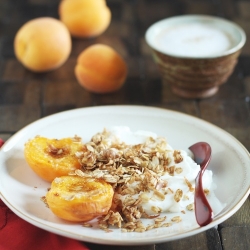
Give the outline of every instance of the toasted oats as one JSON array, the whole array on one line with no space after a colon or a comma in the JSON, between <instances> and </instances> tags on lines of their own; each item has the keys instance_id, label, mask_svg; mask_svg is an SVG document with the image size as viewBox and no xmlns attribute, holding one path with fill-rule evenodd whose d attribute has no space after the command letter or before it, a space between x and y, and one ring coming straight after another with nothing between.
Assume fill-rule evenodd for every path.
<instances>
[{"instance_id":1,"label":"toasted oats","mask_svg":"<svg viewBox=\"0 0 250 250\"><path fill-rule=\"evenodd\" d=\"M169 175L174 176L175 170L175 166L170 166L168 169L168 171Z\"/></svg>"},{"instance_id":2,"label":"toasted oats","mask_svg":"<svg viewBox=\"0 0 250 250\"><path fill-rule=\"evenodd\" d=\"M84 153L79 151L75 153L75 155L77 158L81 158L82 157Z\"/></svg>"},{"instance_id":3,"label":"toasted oats","mask_svg":"<svg viewBox=\"0 0 250 250\"><path fill-rule=\"evenodd\" d=\"M172 218L171 221L173 222L177 222L177 223L182 221L182 218L180 216L176 216Z\"/></svg>"},{"instance_id":4,"label":"toasted oats","mask_svg":"<svg viewBox=\"0 0 250 250\"><path fill-rule=\"evenodd\" d=\"M152 230L154 228L154 224L152 225L150 225L146 227L146 231Z\"/></svg>"},{"instance_id":5,"label":"toasted oats","mask_svg":"<svg viewBox=\"0 0 250 250\"><path fill-rule=\"evenodd\" d=\"M119 228L121 228L123 220L123 219L119 212L115 212L111 211L110 212L109 211L110 215L108 219L108 223L111 225L115 226L115 225Z\"/></svg>"},{"instance_id":6,"label":"toasted oats","mask_svg":"<svg viewBox=\"0 0 250 250\"><path fill-rule=\"evenodd\" d=\"M83 227L87 227L90 228L94 226L90 223L83 223L82 225Z\"/></svg>"},{"instance_id":7,"label":"toasted oats","mask_svg":"<svg viewBox=\"0 0 250 250\"><path fill-rule=\"evenodd\" d=\"M123 228L130 229L135 229L136 227L136 226L135 222L127 222L129 223L125 223L123 226Z\"/></svg>"},{"instance_id":8,"label":"toasted oats","mask_svg":"<svg viewBox=\"0 0 250 250\"><path fill-rule=\"evenodd\" d=\"M194 210L194 204L192 203L186 206L186 208L187 210L192 211Z\"/></svg>"},{"instance_id":9,"label":"toasted oats","mask_svg":"<svg viewBox=\"0 0 250 250\"><path fill-rule=\"evenodd\" d=\"M165 221L167 217L165 216L163 217L159 217L155 219L154 220L155 223L161 222Z\"/></svg>"},{"instance_id":10,"label":"toasted oats","mask_svg":"<svg viewBox=\"0 0 250 250\"><path fill-rule=\"evenodd\" d=\"M168 227L172 226L172 223L164 223L163 222L162 227Z\"/></svg>"},{"instance_id":11,"label":"toasted oats","mask_svg":"<svg viewBox=\"0 0 250 250\"><path fill-rule=\"evenodd\" d=\"M159 191L158 190L154 190L154 196L158 198L157 199L161 200L161 201L165 200L165 195Z\"/></svg>"},{"instance_id":12,"label":"toasted oats","mask_svg":"<svg viewBox=\"0 0 250 250\"><path fill-rule=\"evenodd\" d=\"M137 228L136 227L134 231L137 232L145 232L146 230L146 228L144 227L139 228L141 227Z\"/></svg>"},{"instance_id":13,"label":"toasted oats","mask_svg":"<svg viewBox=\"0 0 250 250\"><path fill-rule=\"evenodd\" d=\"M123 204L125 206L132 206L136 201L137 200L131 197L132 196L127 196L124 201Z\"/></svg>"},{"instance_id":14,"label":"toasted oats","mask_svg":"<svg viewBox=\"0 0 250 250\"><path fill-rule=\"evenodd\" d=\"M173 154L175 163L179 163L183 161L183 158L180 151L178 150L174 150L174 153Z\"/></svg>"},{"instance_id":15,"label":"toasted oats","mask_svg":"<svg viewBox=\"0 0 250 250\"><path fill-rule=\"evenodd\" d=\"M117 182L119 178L118 176L106 175L104 175L103 178L106 182L111 183L117 183Z\"/></svg>"},{"instance_id":16,"label":"toasted oats","mask_svg":"<svg viewBox=\"0 0 250 250\"><path fill-rule=\"evenodd\" d=\"M176 168L175 167L175 172L178 174L182 173L183 171L184 170L180 167Z\"/></svg>"},{"instance_id":17,"label":"toasted oats","mask_svg":"<svg viewBox=\"0 0 250 250\"><path fill-rule=\"evenodd\" d=\"M136 226L139 227L144 227L144 226L141 220L139 220L136 222Z\"/></svg>"},{"instance_id":18,"label":"toasted oats","mask_svg":"<svg viewBox=\"0 0 250 250\"><path fill-rule=\"evenodd\" d=\"M143 208L143 204L152 201L164 201L167 195L174 195L174 200L178 203L181 199L188 200L189 198L180 188L174 192L168 185L167 181L160 178L166 174L173 176L183 173L183 168L176 165L184 160L180 150L176 150L172 151L167 149L167 143L165 139L161 137L155 138L150 137L143 143L135 145L128 145L120 141L111 134L111 132L104 129L103 132L95 134L88 143L83 144L82 150L75 154L81 164L81 169L69 174L85 177L101 178L112 185L115 191L113 201L113 205L120 209L114 211L110 210L108 214L98 219L98 226L106 232L110 232L109 226L114 226L121 229L122 232L142 232L161 227L170 227L172 223L166 222L166 217L160 217L162 210L159 206L151 206L151 213L148 214ZM147 226L143 225L141 218L153 219L153 223ZM49 149L56 154L62 154L64 149L54 149L53 147ZM195 191L191 184L185 177L185 182L191 192ZM182 217L176 216L171 219L172 222L180 222ZM80 137L74 137L75 142L81 141ZM186 207L187 210L191 210L191 204ZM81 187L76 187L76 191L81 189ZM182 213L186 213L183 209ZM87 222L85 226L89 226Z\"/></svg>"},{"instance_id":19,"label":"toasted oats","mask_svg":"<svg viewBox=\"0 0 250 250\"><path fill-rule=\"evenodd\" d=\"M103 229L107 229L109 225L108 226L108 222L100 220L101 221L98 221L99 228L105 230Z\"/></svg>"},{"instance_id":20,"label":"toasted oats","mask_svg":"<svg viewBox=\"0 0 250 250\"><path fill-rule=\"evenodd\" d=\"M82 138L76 135L72 138L72 141L76 142L79 143L77 142L82 142Z\"/></svg>"},{"instance_id":21,"label":"toasted oats","mask_svg":"<svg viewBox=\"0 0 250 250\"><path fill-rule=\"evenodd\" d=\"M48 144L47 151L49 155L50 153L50 156L55 157L62 157L66 154L69 153L69 149L68 147L58 148L51 144Z\"/></svg>"},{"instance_id":22,"label":"toasted oats","mask_svg":"<svg viewBox=\"0 0 250 250\"><path fill-rule=\"evenodd\" d=\"M45 196L43 196L42 195L41 200L46 206L47 207L49 207Z\"/></svg>"},{"instance_id":23,"label":"toasted oats","mask_svg":"<svg viewBox=\"0 0 250 250\"><path fill-rule=\"evenodd\" d=\"M181 189L177 189L174 195L174 200L177 202L179 202L181 199L183 195L183 191Z\"/></svg>"},{"instance_id":24,"label":"toasted oats","mask_svg":"<svg viewBox=\"0 0 250 250\"><path fill-rule=\"evenodd\" d=\"M156 206L152 206L151 209L154 213L159 214L162 212L162 209Z\"/></svg>"},{"instance_id":25,"label":"toasted oats","mask_svg":"<svg viewBox=\"0 0 250 250\"><path fill-rule=\"evenodd\" d=\"M145 203L149 201L150 199L149 195L147 193L143 192L139 194L139 199L140 197L141 201Z\"/></svg>"},{"instance_id":26,"label":"toasted oats","mask_svg":"<svg viewBox=\"0 0 250 250\"><path fill-rule=\"evenodd\" d=\"M154 226L154 228L158 228L162 227L162 223L158 222L160 223L155 223Z\"/></svg>"},{"instance_id":27,"label":"toasted oats","mask_svg":"<svg viewBox=\"0 0 250 250\"><path fill-rule=\"evenodd\" d=\"M184 177L185 181L185 182L189 188L189 191L192 192L194 191L194 189L191 183L185 178Z\"/></svg>"},{"instance_id":28,"label":"toasted oats","mask_svg":"<svg viewBox=\"0 0 250 250\"><path fill-rule=\"evenodd\" d=\"M204 191L205 195L208 195L210 192L210 190L205 188L203 191Z\"/></svg>"},{"instance_id":29,"label":"toasted oats","mask_svg":"<svg viewBox=\"0 0 250 250\"><path fill-rule=\"evenodd\" d=\"M91 152L95 152L94 148L89 144L86 144L87 150Z\"/></svg>"}]
</instances>

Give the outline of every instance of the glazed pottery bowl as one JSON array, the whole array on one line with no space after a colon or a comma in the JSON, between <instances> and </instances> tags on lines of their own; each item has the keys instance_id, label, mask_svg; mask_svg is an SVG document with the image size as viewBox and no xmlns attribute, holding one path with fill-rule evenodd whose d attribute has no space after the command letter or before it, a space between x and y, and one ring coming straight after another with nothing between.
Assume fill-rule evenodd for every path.
<instances>
[{"instance_id":1,"label":"glazed pottery bowl","mask_svg":"<svg viewBox=\"0 0 250 250\"><path fill-rule=\"evenodd\" d=\"M153 24L147 29L145 37L147 43L152 50L153 57L159 68L160 73L162 77L163 84L170 84L173 92L180 97L189 98L206 98L214 95L218 90L220 85L225 83L234 70L236 64L242 48L246 41L246 36L244 30L236 24L228 20L216 17L203 15L183 15L164 19Z\"/></svg>"}]
</instances>

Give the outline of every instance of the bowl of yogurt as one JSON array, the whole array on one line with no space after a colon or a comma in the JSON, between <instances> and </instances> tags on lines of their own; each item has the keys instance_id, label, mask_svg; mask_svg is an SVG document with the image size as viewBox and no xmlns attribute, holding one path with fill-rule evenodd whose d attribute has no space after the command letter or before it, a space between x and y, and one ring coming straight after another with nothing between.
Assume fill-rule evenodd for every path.
<instances>
[{"instance_id":1,"label":"bowl of yogurt","mask_svg":"<svg viewBox=\"0 0 250 250\"><path fill-rule=\"evenodd\" d=\"M159 68L159 71L162 77L163 84L170 84L173 92L177 95L186 98L205 98L210 97L217 93L220 85L226 82L234 70L243 47L246 41L246 35L243 29L236 24L228 20L222 18L204 15L183 15L167 18L159 21L150 26L147 30L145 36L146 41L152 51L154 59Z\"/></svg>"}]
</instances>

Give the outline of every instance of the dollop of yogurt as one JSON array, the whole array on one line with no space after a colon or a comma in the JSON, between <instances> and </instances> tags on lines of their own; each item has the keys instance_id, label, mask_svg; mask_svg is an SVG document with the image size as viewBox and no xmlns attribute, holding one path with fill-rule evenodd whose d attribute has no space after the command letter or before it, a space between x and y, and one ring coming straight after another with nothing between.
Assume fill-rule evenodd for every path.
<instances>
[{"instance_id":1,"label":"dollop of yogurt","mask_svg":"<svg viewBox=\"0 0 250 250\"><path fill-rule=\"evenodd\" d=\"M176 213L195 209L193 208L194 198L195 179L201 167L195 163L188 152L182 150L174 149L167 143L165 149L168 160L168 168L172 168L173 172L166 171L166 172L157 174L153 173L158 181L158 186L152 189L135 194L125 194L127 195L115 194L123 203L130 197L137 199L144 197L143 201L141 204L145 212L149 215L155 214L155 211ZM152 132L139 130L141 131L132 132L129 127L119 126L110 128L110 140L113 142L114 138L126 143L134 145L144 143L148 140L149 136L150 137L157 141L158 135ZM203 176L203 186L208 193L213 187L212 185L213 181L213 174L211 170L206 170ZM140 183L136 181L130 184L130 187L135 189ZM177 151L182 160L177 162L174 155ZM165 196L160 197L156 195L158 191ZM164 183L164 185L159 185L159 183Z\"/></svg>"}]
</instances>

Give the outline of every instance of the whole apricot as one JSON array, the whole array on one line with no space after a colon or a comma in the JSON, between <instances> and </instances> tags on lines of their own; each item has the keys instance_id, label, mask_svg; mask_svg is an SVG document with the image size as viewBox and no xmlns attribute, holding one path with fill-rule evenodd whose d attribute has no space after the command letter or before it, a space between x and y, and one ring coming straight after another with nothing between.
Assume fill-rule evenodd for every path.
<instances>
[{"instance_id":1,"label":"whole apricot","mask_svg":"<svg viewBox=\"0 0 250 250\"><path fill-rule=\"evenodd\" d=\"M72 45L71 40L71 36L66 26L60 21L54 18L46 17L39 18L33 19L24 24L18 31L15 37L14 42L14 51L17 58L25 67L32 71L39 72L43 72L55 69L62 65L68 58L70 54Z\"/></svg>"},{"instance_id":2,"label":"whole apricot","mask_svg":"<svg viewBox=\"0 0 250 250\"><path fill-rule=\"evenodd\" d=\"M109 46L101 44L94 44L82 51L78 57L76 66L75 67L75 74L79 84L91 92L98 93L104 93L113 92L119 89L124 83L127 76L127 65L123 59L114 49Z\"/></svg>"},{"instance_id":3,"label":"whole apricot","mask_svg":"<svg viewBox=\"0 0 250 250\"><path fill-rule=\"evenodd\" d=\"M79 37L94 37L99 35L105 31L109 25L111 21L111 11L107 6L105 0L62 0L59 5L59 13L60 19L68 28L72 36Z\"/></svg>"}]
</instances>

